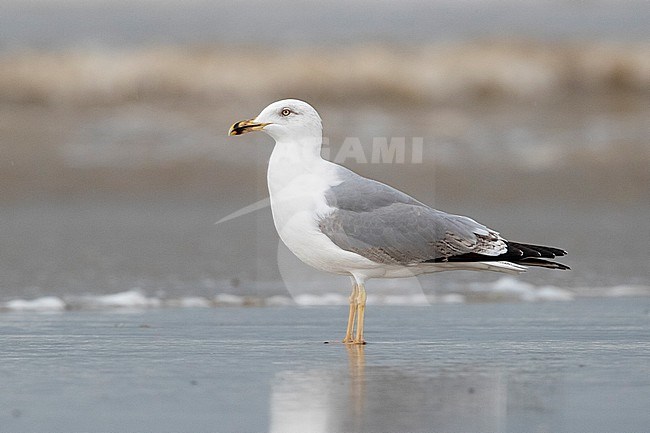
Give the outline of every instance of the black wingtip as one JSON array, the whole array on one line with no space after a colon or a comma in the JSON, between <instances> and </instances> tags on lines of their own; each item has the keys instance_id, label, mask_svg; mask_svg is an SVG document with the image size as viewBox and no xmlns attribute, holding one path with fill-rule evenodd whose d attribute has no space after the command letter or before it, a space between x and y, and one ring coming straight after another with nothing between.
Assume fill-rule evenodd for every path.
<instances>
[{"instance_id":1,"label":"black wingtip","mask_svg":"<svg viewBox=\"0 0 650 433\"><path fill-rule=\"evenodd\" d=\"M486 262L493 261L505 261L526 266L544 267L548 269L565 270L570 270L570 267L561 263L553 261L557 256L565 256L567 252L559 248L529 244L525 244L507 241L507 252L496 256L490 256L474 253L469 253L448 257L440 257L426 262L473 262L482 261Z\"/></svg>"},{"instance_id":2,"label":"black wingtip","mask_svg":"<svg viewBox=\"0 0 650 433\"><path fill-rule=\"evenodd\" d=\"M508 245L509 250L512 249L520 250L524 253L524 257L532 257L553 258L557 256L566 256L567 252L562 249L554 247L531 244L526 244L515 242L510 242L509 240Z\"/></svg>"}]
</instances>

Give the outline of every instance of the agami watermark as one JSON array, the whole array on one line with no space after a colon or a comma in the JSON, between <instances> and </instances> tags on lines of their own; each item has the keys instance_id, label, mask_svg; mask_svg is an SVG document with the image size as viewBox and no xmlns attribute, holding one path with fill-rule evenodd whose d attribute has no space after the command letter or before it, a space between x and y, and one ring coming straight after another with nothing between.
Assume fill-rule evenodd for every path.
<instances>
[{"instance_id":1,"label":"agami watermark","mask_svg":"<svg viewBox=\"0 0 650 433\"><path fill-rule=\"evenodd\" d=\"M416 164L421 164L423 161L424 137L410 137L407 142L407 137L373 137L370 146L365 146L359 137L346 137L341 144L338 150L333 149L328 138L323 138L323 144L321 153L323 158L339 164L342 164L348 161L353 161L358 164L364 164L368 163L377 164L403 164L407 163Z\"/></svg>"}]
</instances>

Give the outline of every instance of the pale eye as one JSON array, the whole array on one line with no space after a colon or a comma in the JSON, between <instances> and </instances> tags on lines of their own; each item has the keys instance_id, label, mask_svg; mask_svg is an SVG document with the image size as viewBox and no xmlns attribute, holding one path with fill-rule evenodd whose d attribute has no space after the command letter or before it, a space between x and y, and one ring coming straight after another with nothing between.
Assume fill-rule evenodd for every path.
<instances>
[{"instance_id":1,"label":"pale eye","mask_svg":"<svg viewBox=\"0 0 650 433\"><path fill-rule=\"evenodd\" d=\"M285 117L290 115L293 112L290 109L286 108L285 108L281 111L281 115Z\"/></svg>"}]
</instances>

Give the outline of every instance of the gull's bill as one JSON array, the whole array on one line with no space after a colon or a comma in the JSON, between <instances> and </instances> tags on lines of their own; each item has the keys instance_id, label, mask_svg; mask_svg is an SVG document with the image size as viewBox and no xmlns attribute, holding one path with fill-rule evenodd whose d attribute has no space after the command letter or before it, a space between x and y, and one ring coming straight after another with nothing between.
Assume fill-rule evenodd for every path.
<instances>
[{"instance_id":1,"label":"gull's bill","mask_svg":"<svg viewBox=\"0 0 650 433\"><path fill-rule=\"evenodd\" d=\"M230 127L228 134L229 136L233 136L240 135L250 132L262 130L266 126L270 123L264 123L256 122L255 119L250 119L237 122Z\"/></svg>"}]
</instances>

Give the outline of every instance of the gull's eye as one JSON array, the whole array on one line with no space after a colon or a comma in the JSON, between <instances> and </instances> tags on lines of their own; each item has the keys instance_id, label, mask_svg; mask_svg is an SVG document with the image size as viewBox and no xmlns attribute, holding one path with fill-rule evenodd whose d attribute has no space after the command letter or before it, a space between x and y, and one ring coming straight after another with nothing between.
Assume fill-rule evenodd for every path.
<instances>
[{"instance_id":1,"label":"gull's eye","mask_svg":"<svg viewBox=\"0 0 650 433\"><path fill-rule=\"evenodd\" d=\"M293 112L290 109L286 108L285 108L281 110L281 115L285 117L290 115Z\"/></svg>"}]
</instances>

